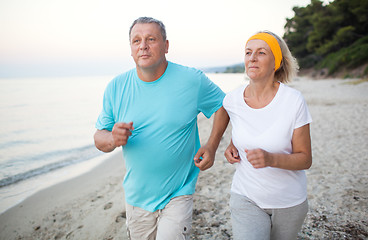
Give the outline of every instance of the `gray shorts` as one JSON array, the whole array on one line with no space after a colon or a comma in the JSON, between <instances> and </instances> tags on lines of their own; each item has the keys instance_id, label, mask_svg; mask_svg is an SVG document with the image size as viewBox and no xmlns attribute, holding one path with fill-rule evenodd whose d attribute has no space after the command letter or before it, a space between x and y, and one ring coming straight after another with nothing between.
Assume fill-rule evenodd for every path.
<instances>
[{"instance_id":1,"label":"gray shorts","mask_svg":"<svg viewBox=\"0 0 368 240\"><path fill-rule=\"evenodd\" d=\"M257 206L253 201L246 197L238 194L231 193L230 203L232 227L233 231L233 239L236 240L244 239L255 240L293 240L297 239L297 235L301 228L308 211L308 201L306 200L302 203L296 206L288 208L272 209L263 209Z\"/></svg>"},{"instance_id":2,"label":"gray shorts","mask_svg":"<svg viewBox=\"0 0 368 240\"><path fill-rule=\"evenodd\" d=\"M184 240L189 239L192 228L192 221L193 199L193 195L185 195L171 199L164 209L151 212L145 210L128 204L126 204L126 222L128 237L131 240L162 240L173 239Z\"/></svg>"}]
</instances>

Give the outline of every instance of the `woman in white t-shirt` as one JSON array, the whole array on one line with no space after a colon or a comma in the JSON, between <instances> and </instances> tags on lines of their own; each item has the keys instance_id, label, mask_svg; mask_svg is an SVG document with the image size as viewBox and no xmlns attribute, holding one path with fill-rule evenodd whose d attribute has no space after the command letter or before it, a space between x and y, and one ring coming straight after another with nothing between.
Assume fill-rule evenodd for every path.
<instances>
[{"instance_id":1,"label":"woman in white t-shirt","mask_svg":"<svg viewBox=\"0 0 368 240\"><path fill-rule=\"evenodd\" d=\"M227 94L223 102L224 107L229 115L232 126L232 140L225 152L225 156L231 164L237 163L231 189L230 207L234 239L273 239L296 239L308 211L305 170L311 167L312 161L310 131L309 125L312 120L306 103L300 92L284 84L297 74L298 64L283 40L271 32L260 32L253 36L247 41L245 49L245 67L246 73L249 78L249 84L241 87Z\"/></svg>"}]
</instances>

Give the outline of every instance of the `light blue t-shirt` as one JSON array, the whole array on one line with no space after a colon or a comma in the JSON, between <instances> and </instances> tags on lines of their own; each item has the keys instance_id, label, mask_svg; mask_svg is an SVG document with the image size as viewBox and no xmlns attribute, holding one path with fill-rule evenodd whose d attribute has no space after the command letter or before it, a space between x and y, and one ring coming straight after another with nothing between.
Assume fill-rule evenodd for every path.
<instances>
[{"instance_id":1,"label":"light blue t-shirt","mask_svg":"<svg viewBox=\"0 0 368 240\"><path fill-rule=\"evenodd\" d=\"M195 154L200 147L197 123L197 115L201 112L208 118L222 106L222 101L225 95L220 88L208 79L201 71L169 62L165 73L157 80L153 82L144 82L138 78L135 68L113 79L108 85L105 91L102 110L95 127L100 130L105 129L111 131L116 122L133 122L134 129L126 144L123 148L123 152L126 163L126 173L123 184L127 203L152 212L164 208L171 198L194 193L199 170L194 164L193 159Z\"/></svg>"}]
</instances>

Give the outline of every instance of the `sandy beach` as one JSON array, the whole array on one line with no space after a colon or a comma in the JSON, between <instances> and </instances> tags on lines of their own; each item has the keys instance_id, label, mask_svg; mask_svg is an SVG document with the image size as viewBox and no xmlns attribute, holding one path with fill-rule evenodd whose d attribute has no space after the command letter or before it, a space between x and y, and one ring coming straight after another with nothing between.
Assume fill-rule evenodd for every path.
<instances>
[{"instance_id":1,"label":"sandy beach","mask_svg":"<svg viewBox=\"0 0 368 240\"><path fill-rule=\"evenodd\" d=\"M298 78L289 85L301 91L306 99L313 118L311 128L313 155L313 166L306 171L308 179L308 196L310 209L306 220L298 239L368 239L368 150L368 81L330 79L324 80L313 80L305 78ZM125 222L124 192L122 186L125 165L119 148L113 156L89 172L41 191L0 215L0 240L19 239L99 239L109 240L126 239ZM231 126L229 125L217 151L215 164L211 169L201 172L194 197L193 230L192 239L232 239L232 234L228 204L230 186L235 168L227 162L223 154L231 138ZM199 115L200 140L205 143L210 133L212 122Z\"/></svg>"}]
</instances>

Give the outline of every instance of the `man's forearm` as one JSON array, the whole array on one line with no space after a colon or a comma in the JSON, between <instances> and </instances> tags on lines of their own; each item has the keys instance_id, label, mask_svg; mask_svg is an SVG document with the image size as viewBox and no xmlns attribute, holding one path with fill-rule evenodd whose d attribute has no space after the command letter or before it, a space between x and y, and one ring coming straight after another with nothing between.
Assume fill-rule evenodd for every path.
<instances>
[{"instance_id":1,"label":"man's forearm","mask_svg":"<svg viewBox=\"0 0 368 240\"><path fill-rule=\"evenodd\" d=\"M111 132L106 130L97 130L94 136L95 145L98 150L105 152L109 152L113 151L116 147L115 148L113 138Z\"/></svg>"}]
</instances>

